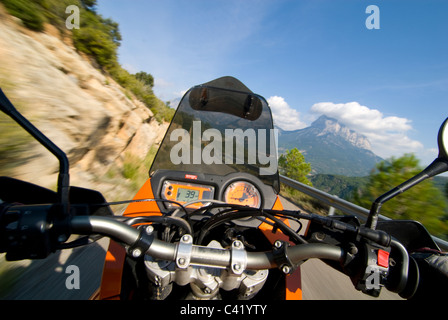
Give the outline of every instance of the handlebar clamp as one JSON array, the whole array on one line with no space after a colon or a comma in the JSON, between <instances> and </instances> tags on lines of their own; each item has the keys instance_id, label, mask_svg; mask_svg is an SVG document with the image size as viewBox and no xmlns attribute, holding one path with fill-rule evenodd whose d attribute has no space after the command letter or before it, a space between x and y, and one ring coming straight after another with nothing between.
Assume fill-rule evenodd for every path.
<instances>
[{"instance_id":1,"label":"handlebar clamp","mask_svg":"<svg viewBox=\"0 0 448 320\"><path fill-rule=\"evenodd\" d=\"M276 240L274 243L273 252L274 261L275 261L279 269L285 274L292 274L297 268L300 264L300 263L295 264L291 260L288 255L289 243L285 241L280 240Z\"/></svg>"},{"instance_id":2,"label":"handlebar clamp","mask_svg":"<svg viewBox=\"0 0 448 320\"><path fill-rule=\"evenodd\" d=\"M231 266L230 270L231 270L233 274L240 275L241 275L246 268L247 262L247 257L245 249L244 251L244 246L242 242L240 240L236 240L232 243L231 252Z\"/></svg>"},{"instance_id":3,"label":"handlebar clamp","mask_svg":"<svg viewBox=\"0 0 448 320\"><path fill-rule=\"evenodd\" d=\"M127 248L127 251L128 255L136 259L139 258L144 255L152 243L154 238L153 234L154 228L150 225L148 226L144 226L140 228L140 232L139 236L137 240L134 244Z\"/></svg>"},{"instance_id":4,"label":"handlebar clamp","mask_svg":"<svg viewBox=\"0 0 448 320\"><path fill-rule=\"evenodd\" d=\"M186 234L181 237L177 247L176 260L176 266L181 269L187 269L190 264L193 245L193 239L191 235L187 234Z\"/></svg>"}]
</instances>

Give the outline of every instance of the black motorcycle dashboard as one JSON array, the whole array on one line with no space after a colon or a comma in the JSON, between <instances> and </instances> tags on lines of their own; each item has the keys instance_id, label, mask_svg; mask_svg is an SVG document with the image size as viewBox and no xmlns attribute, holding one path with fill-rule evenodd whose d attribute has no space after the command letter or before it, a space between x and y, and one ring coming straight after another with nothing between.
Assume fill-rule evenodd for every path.
<instances>
[{"instance_id":1,"label":"black motorcycle dashboard","mask_svg":"<svg viewBox=\"0 0 448 320\"><path fill-rule=\"evenodd\" d=\"M276 199L277 195L273 188L262 183L258 178L246 173L234 173L223 176L207 174L167 170L157 170L151 176L151 185L155 196L171 202L165 202L164 205L159 205L160 208L172 209L177 206L174 202L184 205L188 204L188 209L197 209L208 202L204 200L218 200L228 203L235 204L257 208L262 208L271 209Z\"/></svg>"}]
</instances>

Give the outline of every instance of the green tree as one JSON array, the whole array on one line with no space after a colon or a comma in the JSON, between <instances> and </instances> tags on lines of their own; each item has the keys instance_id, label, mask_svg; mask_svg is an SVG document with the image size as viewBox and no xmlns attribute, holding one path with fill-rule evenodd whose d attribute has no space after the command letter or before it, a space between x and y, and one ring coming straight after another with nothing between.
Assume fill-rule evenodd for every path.
<instances>
[{"instance_id":1,"label":"green tree","mask_svg":"<svg viewBox=\"0 0 448 320\"><path fill-rule=\"evenodd\" d=\"M134 75L135 77L136 78L151 88L153 88L154 84L154 79L152 75L142 71L140 72L139 72Z\"/></svg>"},{"instance_id":2,"label":"green tree","mask_svg":"<svg viewBox=\"0 0 448 320\"><path fill-rule=\"evenodd\" d=\"M86 9L93 11L95 11L97 4L97 0L81 0L81 2Z\"/></svg>"},{"instance_id":3,"label":"green tree","mask_svg":"<svg viewBox=\"0 0 448 320\"><path fill-rule=\"evenodd\" d=\"M280 174L284 175L290 178L310 186L313 186L307 176L311 171L311 165L305 161L304 157L297 148L294 148L279 157L278 165ZM324 215L328 212L328 206L309 196L299 191L284 184L281 184L280 193L288 199L297 205L302 209L306 211Z\"/></svg>"},{"instance_id":4,"label":"green tree","mask_svg":"<svg viewBox=\"0 0 448 320\"><path fill-rule=\"evenodd\" d=\"M280 173L290 178L300 182L311 186L312 184L307 177L311 170L311 165L305 161L304 157L296 147L291 150L287 150L286 154L282 154L279 158L278 164Z\"/></svg>"},{"instance_id":5,"label":"green tree","mask_svg":"<svg viewBox=\"0 0 448 320\"><path fill-rule=\"evenodd\" d=\"M103 27L103 31L109 35L109 36L112 40L117 46L117 47L120 46L122 38L121 34L119 30L119 24L109 18L104 19L104 18L99 15L97 15L97 16Z\"/></svg>"},{"instance_id":6,"label":"green tree","mask_svg":"<svg viewBox=\"0 0 448 320\"><path fill-rule=\"evenodd\" d=\"M432 180L427 180L417 185L387 202L381 208L381 214L394 219L413 220L420 221L434 235L445 238L448 234L447 211L447 202L442 192L434 184ZM354 202L366 208L370 208L372 202L379 196L412 177L422 170L419 164L419 160L412 154L406 154L399 158L392 157L390 160L380 162L375 170L370 174L368 183L363 189L355 192L353 203Z\"/></svg>"},{"instance_id":7,"label":"green tree","mask_svg":"<svg viewBox=\"0 0 448 320\"><path fill-rule=\"evenodd\" d=\"M101 66L107 70L117 65L117 50L121 40L121 35L118 29L118 24L109 19L105 19L93 12L89 11L84 11L82 14L81 25L79 29L73 29L73 38L75 46L78 50L92 56L98 63Z\"/></svg>"}]
</instances>

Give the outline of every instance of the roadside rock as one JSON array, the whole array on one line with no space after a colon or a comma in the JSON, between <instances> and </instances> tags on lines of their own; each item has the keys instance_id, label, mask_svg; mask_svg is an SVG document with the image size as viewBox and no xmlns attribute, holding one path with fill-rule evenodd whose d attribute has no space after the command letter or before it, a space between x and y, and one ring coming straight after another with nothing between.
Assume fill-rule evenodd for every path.
<instances>
[{"instance_id":1,"label":"roadside rock","mask_svg":"<svg viewBox=\"0 0 448 320\"><path fill-rule=\"evenodd\" d=\"M48 25L45 33L32 32L23 28L17 20L7 16L0 5L0 85L8 97L31 122L54 142L68 155L71 167L71 182L86 187L96 187L110 190L112 186L105 186L105 182L98 183L98 178L104 176L111 167L119 168L122 164L121 155L127 152L143 160L153 144L160 143L167 128L167 124L160 124L154 119L151 111L140 102L136 100L112 79L91 65L89 60L78 53L70 42L62 38L55 29ZM50 188L55 188L58 169L58 163L54 156L36 143L31 143L24 155L27 160L25 164L14 169L10 175Z\"/></svg>"}]
</instances>

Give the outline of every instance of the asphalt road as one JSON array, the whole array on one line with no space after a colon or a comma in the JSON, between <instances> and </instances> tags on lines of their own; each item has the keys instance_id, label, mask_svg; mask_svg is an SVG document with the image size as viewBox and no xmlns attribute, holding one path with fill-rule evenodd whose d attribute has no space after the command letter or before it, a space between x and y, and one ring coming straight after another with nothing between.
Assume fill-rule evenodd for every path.
<instances>
[{"instance_id":1,"label":"asphalt road","mask_svg":"<svg viewBox=\"0 0 448 320\"><path fill-rule=\"evenodd\" d=\"M93 294L100 284L102 271L109 240L110 239L104 238L88 246L67 250L63 250L53 254L42 260L27 260L16 262L2 262L3 270L5 269L5 264L9 264L7 271L2 272L0 279L0 298L14 300L86 300ZM75 274L70 266L76 266L78 270L76 271L79 275L79 289L74 287L75 281L71 280ZM68 289L66 283L68 282Z\"/></svg>"},{"instance_id":2,"label":"asphalt road","mask_svg":"<svg viewBox=\"0 0 448 320\"><path fill-rule=\"evenodd\" d=\"M9 268L5 271L3 266L0 278L0 298L4 299L25 300L81 300L88 299L98 287L100 283L104 260L109 240L105 238L86 247L62 251L51 255L45 260L31 260L16 262L1 262L2 264L9 263ZM400 296L383 289L379 298L372 298L356 290L347 276L333 269L317 259L311 259L302 264L302 278L303 300L362 300L366 299L399 300ZM75 265L78 269L80 278L79 289L74 288L70 289L66 287L66 282L72 274L69 267ZM294 209L294 205L283 198L285 209Z\"/></svg>"}]
</instances>

